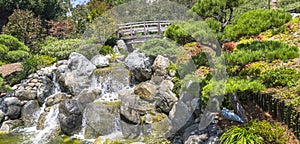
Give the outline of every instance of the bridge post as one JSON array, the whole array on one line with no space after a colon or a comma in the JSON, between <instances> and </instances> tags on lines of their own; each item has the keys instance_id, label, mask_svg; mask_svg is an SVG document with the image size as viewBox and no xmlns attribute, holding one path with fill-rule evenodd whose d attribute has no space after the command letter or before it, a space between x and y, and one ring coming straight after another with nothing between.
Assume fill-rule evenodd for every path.
<instances>
[{"instance_id":1,"label":"bridge post","mask_svg":"<svg viewBox=\"0 0 300 144\"><path fill-rule=\"evenodd\" d=\"M158 34L161 35L161 24L159 20L158 23Z\"/></svg>"}]
</instances>

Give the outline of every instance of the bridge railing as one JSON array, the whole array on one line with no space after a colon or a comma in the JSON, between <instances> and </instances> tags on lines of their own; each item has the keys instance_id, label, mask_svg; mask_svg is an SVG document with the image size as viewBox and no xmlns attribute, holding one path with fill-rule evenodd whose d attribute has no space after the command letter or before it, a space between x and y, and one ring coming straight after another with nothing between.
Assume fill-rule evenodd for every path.
<instances>
[{"instance_id":1,"label":"bridge railing","mask_svg":"<svg viewBox=\"0 0 300 144\"><path fill-rule=\"evenodd\" d=\"M171 21L165 20L163 21L151 21L135 22L122 24L118 24L117 27L118 31L117 33L118 39L122 39L126 41L133 41L132 43L134 43L134 39L141 39L157 37L162 37L163 35L163 33L166 29L169 24L170 26Z\"/></svg>"}]
</instances>

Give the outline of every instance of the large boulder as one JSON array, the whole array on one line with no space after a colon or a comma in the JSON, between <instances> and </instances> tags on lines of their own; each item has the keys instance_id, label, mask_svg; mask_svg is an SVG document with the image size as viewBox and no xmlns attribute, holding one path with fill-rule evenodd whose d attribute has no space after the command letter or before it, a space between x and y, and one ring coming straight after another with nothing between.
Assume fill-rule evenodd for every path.
<instances>
[{"instance_id":1,"label":"large boulder","mask_svg":"<svg viewBox=\"0 0 300 144\"><path fill-rule=\"evenodd\" d=\"M77 95L84 89L89 87L91 86L93 81L92 80L93 72L95 69L97 67L84 56L78 53L74 52L70 54L67 67L66 65L62 65L58 67L56 73L58 77L58 83L59 83L62 90L76 96Z\"/></svg>"},{"instance_id":2,"label":"large boulder","mask_svg":"<svg viewBox=\"0 0 300 144\"><path fill-rule=\"evenodd\" d=\"M118 122L119 118L119 109L120 103L119 101L117 102L111 102L107 103L97 102L91 103L86 106L85 110L86 126L84 136L89 139L94 139L98 137L99 136L107 135L113 133L116 129L117 131L116 123Z\"/></svg>"},{"instance_id":3,"label":"large boulder","mask_svg":"<svg viewBox=\"0 0 300 144\"><path fill-rule=\"evenodd\" d=\"M22 108L21 113L21 117L23 121L25 126L31 126L35 124L35 121L40 110L40 107L37 100L31 100L27 102Z\"/></svg>"},{"instance_id":4,"label":"large boulder","mask_svg":"<svg viewBox=\"0 0 300 144\"><path fill-rule=\"evenodd\" d=\"M152 73L151 64L150 58L145 55L145 54L135 51L131 53L130 53L125 60L125 65L133 72L133 76L134 74L136 80L141 81L139 82L145 81L151 78Z\"/></svg>"},{"instance_id":5,"label":"large boulder","mask_svg":"<svg viewBox=\"0 0 300 144\"><path fill-rule=\"evenodd\" d=\"M78 132L79 132L82 122L82 114L79 108L76 100L70 99L66 99L59 104L59 116L58 114L59 119L60 127L61 125L61 130L64 134L68 135L72 135Z\"/></svg>"},{"instance_id":6,"label":"large boulder","mask_svg":"<svg viewBox=\"0 0 300 144\"><path fill-rule=\"evenodd\" d=\"M147 82L143 82L139 84L140 85L135 86L134 91L134 93L140 97L140 98L145 100L152 101L156 93L157 87L157 86Z\"/></svg>"},{"instance_id":7,"label":"large boulder","mask_svg":"<svg viewBox=\"0 0 300 144\"><path fill-rule=\"evenodd\" d=\"M89 88L82 90L80 94L76 97L78 97L77 102L79 107L82 112L83 112L87 104L92 102L98 98L99 98L102 92L101 88L99 87L92 87L94 88Z\"/></svg>"},{"instance_id":8,"label":"large boulder","mask_svg":"<svg viewBox=\"0 0 300 144\"><path fill-rule=\"evenodd\" d=\"M109 59L106 57L102 55L98 55L94 56L91 60L91 62L98 68L106 67L109 66Z\"/></svg>"},{"instance_id":9,"label":"large boulder","mask_svg":"<svg viewBox=\"0 0 300 144\"><path fill-rule=\"evenodd\" d=\"M6 99L5 97L3 104L4 102L4 104L7 108L6 115L11 119L18 119L20 116L21 104L20 100L15 97L7 97Z\"/></svg>"},{"instance_id":10,"label":"large boulder","mask_svg":"<svg viewBox=\"0 0 300 144\"><path fill-rule=\"evenodd\" d=\"M189 110L186 104L181 101L178 101L173 107L170 112L169 115L170 120L171 118L172 124L172 132L177 132L179 129L184 128L185 128L190 125L194 122L193 119L193 112Z\"/></svg>"},{"instance_id":11,"label":"large boulder","mask_svg":"<svg viewBox=\"0 0 300 144\"><path fill-rule=\"evenodd\" d=\"M153 72L154 70L154 75L157 76L167 76L168 74L167 68L170 66L170 62L169 59L160 55L158 55L155 60L152 66Z\"/></svg>"},{"instance_id":12,"label":"large boulder","mask_svg":"<svg viewBox=\"0 0 300 144\"><path fill-rule=\"evenodd\" d=\"M173 106L178 100L178 99L174 93L172 91L174 84L169 80L163 80L159 86L159 88L156 97L156 102L155 102L157 110L161 112L163 112L167 114L170 112Z\"/></svg>"}]
</instances>

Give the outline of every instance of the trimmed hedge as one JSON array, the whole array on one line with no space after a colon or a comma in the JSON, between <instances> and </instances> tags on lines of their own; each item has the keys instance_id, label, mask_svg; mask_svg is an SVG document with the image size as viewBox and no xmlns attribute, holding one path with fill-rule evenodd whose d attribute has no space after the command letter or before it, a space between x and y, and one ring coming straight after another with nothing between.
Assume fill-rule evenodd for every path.
<instances>
[{"instance_id":1,"label":"trimmed hedge","mask_svg":"<svg viewBox=\"0 0 300 144\"><path fill-rule=\"evenodd\" d=\"M93 43L93 42L89 40L71 39L66 39L64 40L51 40L42 46L42 51L41 49L40 54L45 55L49 55L49 56L57 58L57 60L67 59L72 52L78 52L87 56L87 55L90 56L92 52L94 56L95 55L99 54L100 48L101 47Z\"/></svg>"},{"instance_id":2,"label":"trimmed hedge","mask_svg":"<svg viewBox=\"0 0 300 144\"><path fill-rule=\"evenodd\" d=\"M230 66L237 65L244 65L248 64L252 62L261 61L265 61L270 62L276 59L280 59L284 61L286 61L289 59L291 59L299 57L299 51L298 47L294 46L290 46L282 42L276 41L256 41L245 44L241 44L237 45L237 50L236 50L232 53L224 53L227 64L232 65Z\"/></svg>"},{"instance_id":3,"label":"trimmed hedge","mask_svg":"<svg viewBox=\"0 0 300 144\"><path fill-rule=\"evenodd\" d=\"M1 55L0 60L2 64L0 64L0 65L5 64L11 63L18 62L22 61L23 59L29 56L29 50L31 50L16 38L12 36L3 34L1 34L0 37L0 53Z\"/></svg>"},{"instance_id":4,"label":"trimmed hedge","mask_svg":"<svg viewBox=\"0 0 300 144\"><path fill-rule=\"evenodd\" d=\"M255 35L257 35L262 32L269 29L279 27L291 20L292 16L287 12L286 12L279 10L269 10L262 9L258 10L254 10L244 13L236 19L235 24L229 25L225 28L225 36L228 40L232 41L237 40L243 36L248 37Z\"/></svg>"}]
</instances>

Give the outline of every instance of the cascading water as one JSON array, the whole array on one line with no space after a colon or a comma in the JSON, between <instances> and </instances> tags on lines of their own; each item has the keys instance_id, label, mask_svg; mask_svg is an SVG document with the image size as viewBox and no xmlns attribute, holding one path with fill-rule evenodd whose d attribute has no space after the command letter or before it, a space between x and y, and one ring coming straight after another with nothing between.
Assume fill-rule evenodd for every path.
<instances>
[{"instance_id":1,"label":"cascading water","mask_svg":"<svg viewBox=\"0 0 300 144\"><path fill-rule=\"evenodd\" d=\"M50 137L52 133L58 130L59 126L58 113L59 115L58 104L57 104L53 106L52 106L48 112L46 114L45 120L43 126L44 124L44 128L40 130L37 130L36 133L35 137L30 140L35 144L46 143L47 141L45 140L50 139L47 137ZM59 85L56 81L56 74L54 73L52 73L52 81L55 87L52 95L46 98L45 101L42 106L36 119L36 123L38 123L38 121L42 115L42 114L46 112L45 110L46 106L46 101L50 98L54 97L57 94L61 93L61 90Z\"/></svg>"}]
</instances>

